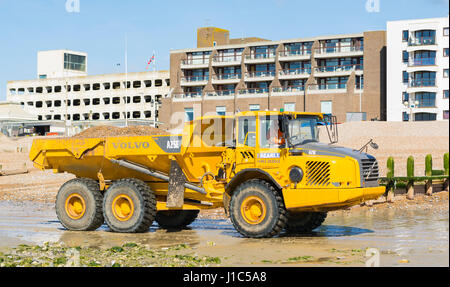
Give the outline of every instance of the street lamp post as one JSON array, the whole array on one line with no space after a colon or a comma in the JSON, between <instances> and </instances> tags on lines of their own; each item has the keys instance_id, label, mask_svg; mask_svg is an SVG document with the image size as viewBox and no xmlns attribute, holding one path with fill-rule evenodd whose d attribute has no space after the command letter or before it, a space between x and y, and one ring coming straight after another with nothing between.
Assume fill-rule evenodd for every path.
<instances>
[{"instance_id":1,"label":"street lamp post","mask_svg":"<svg viewBox=\"0 0 450 287\"><path fill-rule=\"evenodd\" d=\"M406 108L409 108L410 113L409 114L409 121L412 122L413 120L413 110L415 107L416 109L419 104L419 100L418 102L417 100L413 102L409 99L410 100L406 101L403 103Z\"/></svg>"}]
</instances>

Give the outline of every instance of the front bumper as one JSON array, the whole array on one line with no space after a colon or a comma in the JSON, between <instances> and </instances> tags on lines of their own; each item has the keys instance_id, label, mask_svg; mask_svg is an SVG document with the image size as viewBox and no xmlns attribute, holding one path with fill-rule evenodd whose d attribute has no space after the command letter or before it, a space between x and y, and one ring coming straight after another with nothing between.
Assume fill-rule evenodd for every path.
<instances>
[{"instance_id":1,"label":"front bumper","mask_svg":"<svg viewBox=\"0 0 450 287\"><path fill-rule=\"evenodd\" d=\"M382 186L377 187L355 188L350 188L346 189L342 188L336 189L288 189L282 190L286 208L290 210L301 211L327 211L346 208L355 205L360 204L366 201L376 199L385 193L386 187Z\"/></svg>"}]
</instances>

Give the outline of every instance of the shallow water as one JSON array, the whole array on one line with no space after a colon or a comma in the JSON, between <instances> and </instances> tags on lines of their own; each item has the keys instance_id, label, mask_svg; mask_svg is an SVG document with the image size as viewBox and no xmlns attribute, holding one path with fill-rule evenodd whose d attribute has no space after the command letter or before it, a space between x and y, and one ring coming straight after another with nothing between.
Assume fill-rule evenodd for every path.
<instances>
[{"instance_id":1,"label":"shallow water","mask_svg":"<svg viewBox=\"0 0 450 287\"><path fill-rule=\"evenodd\" d=\"M406 258L409 262L406 266L449 266L449 210L439 211L428 209L395 210L388 208L375 211L363 210L347 214L343 213L329 216L323 225L310 234L302 235L281 234L278 238L262 239L247 239L238 234L229 220L198 219L187 230L177 231L160 230L155 222L147 234L121 234L110 232L106 225L93 232L75 232L65 230L56 218L53 206L33 203L16 203L0 202L0 248L14 247L20 244L41 244L47 241L54 242L60 241L70 246L110 247L121 245L125 242L134 242L156 247L165 247L185 243L197 248L199 252L229 257L228 264L235 266L248 265L252 261L260 262L268 258L272 260L286 258L294 253L298 255L312 254L316 257L327 258L335 255L332 250L377 248L380 253L380 266L405 266L398 261ZM364 263L359 262L356 266L364 266Z\"/></svg>"}]
</instances>

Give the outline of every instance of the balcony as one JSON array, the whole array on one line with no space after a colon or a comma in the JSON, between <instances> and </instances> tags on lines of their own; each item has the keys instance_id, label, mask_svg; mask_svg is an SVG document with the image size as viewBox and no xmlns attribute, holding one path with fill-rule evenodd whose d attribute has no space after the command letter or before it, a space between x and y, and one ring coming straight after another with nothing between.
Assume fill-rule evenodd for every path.
<instances>
[{"instance_id":1,"label":"balcony","mask_svg":"<svg viewBox=\"0 0 450 287\"><path fill-rule=\"evenodd\" d=\"M358 46L346 45L344 46L326 46L318 48L315 49L315 58L321 58L338 57L359 56L363 56L364 52L364 47L362 46Z\"/></svg>"},{"instance_id":2,"label":"balcony","mask_svg":"<svg viewBox=\"0 0 450 287\"><path fill-rule=\"evenodd\" d=\"M308 78L311 74L311 68L297 68L295 69L288 69L280 70L279 73L279 79L287 80L292 79L301 79Z\"/></svg>"},{"instance_id":3,"label":"balcony","mask_svg":"<svg viewBox=\"0 0 450 287\"><path fill-rule=\"evenodd\" d=\"M250 55L246 55L245 57L245 61L243 61L247 64L266 63L271 63L275 62L276 55L274 50L273 52L263 53L251 53Z\"/></svg>"},{"instance_id":4,"label":"balcony","mask_svg":"<svg viewBox=\"0 0 450 287\"><path fill-rule=\"evenodd\" d=\"M413 59L415 58L410 58L408 62L408 67L425 66L431 66L436 65L436 59L434 58L421 58Z\"/></svg>"},{"instance_id":5,"label":"balcony","mask_svg":"<svg viewBox=\"0 0 450 287\"><path fill-rule=\"evenodd\" d=\"M182 77L180 83L183 86L200 86L205 85L207 84L209 80L209 76L184 76L186 77Z\"/></svg>"},{"instance_id":6,"label":"balcony","mask_svg":"<svg viewBox=\"0 0 450 287\"><path fill-rule=\"evenodd\" d=\"M218 54L220 55L215 55L213 58L212 65L215 66L219 67L220 66L236 66L241 65L242 55L243 54L229 54L231 55L223 54Z\"/></svg>"},{"instance_id":7,"label":"balcony","mask_svg":"<svg viewBox=\"0 0 450 287\"><path fill-rule=\"evenodd\" d=\"M358 72L355 74L362 74L363 69L363 65L359 64L354 64L356 65L348 65L326 66L320 66L315 68L315 76L320 77L324 77L343 76L350 76L353 71Z\"/></svg>"},{"instance_id":8,"label":"balcony","mask_svg":"<svg viewBox=\"0 0 450 287\"><path fill-rule=\"evenodd\" d=\"M436 64L436 59L434 58L421 58L413 59L415 58L410 58L407 64L407 72L409 73L413 73L417 71L424 71L422 70L438 72L438 68Z\"/></svg>"},{"instance_id":9,"label":"balcony","mask_svg":"<svg viewBox=\"0 0 450 287\"><path fill-rule=\"evenodd\" d=\"M408 46L421 46L432 45L436 45L435 37L433 36L426 36L424 37L418 37L420 38L411 37L408 42Z\"/></svg>"},{"instance_id":10,"label":"balcony","mask_svg":"<svg viewBox=\"0 0 450 287\"><path fill-rule=\"evenodd\" d=\"M426 79L413 79L409 81L407 89L407 93L412 94L412 93L421 92L437 92L436 80L429 78L431 79L424 78Z\"/></svg>"},{"instance_id":11,"label":"balcony","mask_svg":"<svg viewBox=\"0 0 450 287\"><path fill-rule=\"evenodd\" d=\"M217 91L209 93L206 94L206 100L221 100L234 99L235 95L236 95L235 90L221 90Z\"/></svg>"},{"instance_id":12,"label":"balcony","mask_svg":"<svg viewBox=\"0 0 450 287\"><path fill-rule=\"evenodd\" d=\"M306 86L283 86L285 87L274 88L273 87L271 96L289 96L304 95L305 87Z\"/></svg>"},{"instance_id":13,"label":"balcony","mask_svg":"<svg viewBox=\"0 0 450 287\"><path fill-rule=\"evenodd\" d=\"M238 94L238 98L247 97L268 97L269 93L269 89L267 88L249 88L251 89L247 89L239 90Z\"/></svg>"},{"instance_id":14,"label":"balcony","mask_svg":"<svg viewBox=\"0 0 450 287\"><path fill-rule=\"evenodd\" d=\"M310 50L304 49L306 50L287 50L279 52L279 61L292 61L305 60L309 60L311 57L311 50Z\"/></svg>"},{"instance_id":15,"label":"balcony","mask_svg":"<svg viewBox=\"0 0 450 287\"><path fill-rule=\"evenodd\" d=\"M208 68L209 66L209 58L201 58L197 59L190 59L182 60L181 65L181 69L185 69L202 68Z\"/></svg>"},{"instance_id":16,"label":"balcony","mask_svg":"<svg viewBox=\"0 0 450 287\"><path fill-rule=\"evenodd\" d=\"M347 91L347 84L345 83L333 83L331 84L321 84L309 85L308 88L308 94L312 94L329 93L346 93Z\"/></svg>"},{"instance_id":17,"label":"balcony","mask_svg":"<svg viewBox=\"0 0 450 287\"><path fill-rule=\"evenodd\" d=\"M212 77L212 83L215 84L232 84L239 83L242 76L241 73L225 73L223 74L217 74Z\"/></svg>"},{"instance_id":18,"label":"balcony","mask_svg":"<svg viewBox=\"0 0 450 287\"><path fill-rule=\"evenodd\" d=\"M274 80L275 76L275 71L257 71L253 72L246 72L245 75L245 81L270 81Z\"/></svg>"},{"instance_id":19,"label":"balcony","mask_svg":"<svg viewBox=\"0 0 450 287\"><path fill-rule=\"evenodd\" d=\"M188 93L174 94L173 96L173 100L174 102L181 101L201 101L202 99L202 93L200 92L194 92L192 93Z\"/></svg>"}]
</instances>

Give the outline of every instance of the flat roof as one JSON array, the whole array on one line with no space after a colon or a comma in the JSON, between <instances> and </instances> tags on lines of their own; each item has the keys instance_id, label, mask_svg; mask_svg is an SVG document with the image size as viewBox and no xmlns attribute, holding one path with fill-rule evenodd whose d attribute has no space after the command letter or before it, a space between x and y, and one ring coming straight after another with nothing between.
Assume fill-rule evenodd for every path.
<instances>
[{"instance_id":1,"label":"flat roof","mask_svg":"<svg viewBox=\"0 0 450 287\"><path fill-rule=\"evenodd\" d=\"M254 42L242 44L222 45L217 46L213 47L193 48L175 50L171 50L170 53L193 52L209 51L223 49L228 49L237 48L258 46L265 45L275 45L288 43L301 42L312 42L318 40L338 39L343 38L348 38L363 37L365 32L385 32L385 30L377 30L375 31L367 31L360 33L347 34L343 34L324 36L320 36L304 38L296 38L283 40L273 41L268 40L264 41Z\"/></svg>"}]
</instances>

